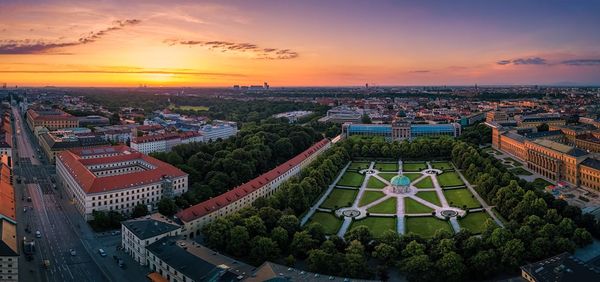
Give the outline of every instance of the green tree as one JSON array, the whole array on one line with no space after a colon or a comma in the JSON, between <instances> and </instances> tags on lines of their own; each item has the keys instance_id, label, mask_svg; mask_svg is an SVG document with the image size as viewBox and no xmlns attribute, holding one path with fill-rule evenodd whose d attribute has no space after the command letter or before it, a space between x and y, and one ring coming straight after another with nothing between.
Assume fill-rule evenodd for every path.
<instances>
[{"instance_id":1,"label":"green tree","mask_svg":"<svg viewBox=\"0 0 600 282\"><path fill-rule=\"evenodd\" d=\"M312 238L310 234L306 231L302 231L300 232L296 232L293 237L291 245L291 251L294 256L300 258L306 258L308 251L318 246L318 241Z\"/></svg>"},{"instance_id":2,"label":"green tree","mask_svg":"<svg viewBox=\"0 0 600 282\"><path fill-rule=\"evenodd\" d=\"M248 245L250 240L249 234L246 228L242 226L235 226L231 229L229 237L229 241L227 245L227 251L232 254L236 256L240 257L245 255L248 249Z\"/></svg>"},{"instance_id":3,"label":"green tree","mask_svg":"<svg viewBox=\"0 0 600 282\"><path fill-rule=\"evenodd\" d=\"M159 213L160 213L166 216L170 216L174 215L177 211L177 207L174 200L167 198L163 197L157 204Z\"/></svg>"},{"instance_id":4,"label":"green tree","mask_svg":"<svg viewBox=\"0 0 600 282\"><path fill-rule=\"evenodd\" d=\"M445 281L462 281L465 273L466 268L464 264L461 256L454 252L448 252L441 257L435 264L436 269L437 269L439 274L443 275Z\"/></svg>"},{"instance_id":5,"label":"green tree","mask_svg":"<svg viewBox=\"0 0 600 282\"><path fill-rule=\"evenodd\" d=\"M351 229L349 232L348 231L345 235L345 239L350 242L354 240L357 240L361 242L361 244L366 245L372 240L372 235L368 227L363 225Z\"/></svg>"},{"instance_id":6,"label":"green tree","mask_svg":"<svg viewBox=\"0 0 600 282\"><path fill-rule=\"evenodd\" d=\"M373 252L373 257L378 259L384 264L388 266L390 266L394 264L396 259L398 255L398 253L397 249L392 246L389 245L384 243L380 243L380 244L376 246Z\"/></svg>"},{"instance_id":7,"label":"green tree","mask_svg":"<svg viewBox=\"0 0 600 282\"><path fill-rule=\"evenodd\" d=\"M285 250L288 248L289 240L289 236L287 230L279 226L274 228L273 228L271 232L271 239L278 244L278 245L281 250Z\"/></svg>"},{"instance_id":8,"label":"green tree","mask_svg":"<svg viewBox=\"0 0 600 282\"><path fill-rule=\"evenodd\" d=\"M148 213L148 208L145 204L141 203L138 203L134 208L131 216L133 217L131 218L136 218L146 216Z\"/></svg>"},{"instance_id":9,"label":"green tree","mask_svg":"<svg viewBox=\"0 0 600 282\"><path fill-rule=\"evenodd\" d=\"M261 264L265 261L269 260L271 261L276 259L279 255L280 251L277 245L274 241L267 237L257 236L252 241L252 247L250 253L250 257L253 262L257 265Z\"/></svg>"},{"instance_id":10,"label":"green tree","mask_svg":"<svg viewBox=\"0 0 600 282\"><path fill-rule=\"evenodd\" d=\"M251 237L260 236L258 235L262 236L265 235L267 231L266 227L264 223L260 217L256 215L244 219L244 225L248 231Z\"/></svg>"},{"instance_id":11,"label":"green tree","mask_svg":"<svg viewBox=\"0 0 600 282\"><path fill-rule=\"evenodd\" d=\"M572 240L578 245L577 246L581 247L592 243L592 237L590 233L586 230L583 228L576 228L574 232Z\"/></svg>"}]
</instances>

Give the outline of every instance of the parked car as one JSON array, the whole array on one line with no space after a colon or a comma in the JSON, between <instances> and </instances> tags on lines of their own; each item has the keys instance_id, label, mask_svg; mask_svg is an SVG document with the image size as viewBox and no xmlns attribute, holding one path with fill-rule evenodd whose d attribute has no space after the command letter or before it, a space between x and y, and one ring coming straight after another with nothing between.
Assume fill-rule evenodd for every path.
<instances>
[{"instance_id":1,"label":"parked car","mask_svg":"<svg viewBox=\"0 0 600 282\"><path fill-rule=\"evenodd\" d=\"M100 256L105 257L107 255L106 252L102 249L98 249L98 254L99 252Z\"/></svg>"},{"instance_id":2,"label":"parked car","mask_svg":"<svg viewBox=\"0 0 600 282\"><path fill-rule=\"evenodd\" d=\"M37 238L41 238L42 236L40 231L38 231L40 230L36 231L35 236Z\"/></svg>"},{"instance_id":3,"label":"parked car","mask_svg":"<svg viewBox=\"0 0 600 282\"><path fill-rule=\"evenodd\" d=\"M76 251L74 249L70 249L69 251L71 256L76 256Z\"/></svg>"}]
</instances>

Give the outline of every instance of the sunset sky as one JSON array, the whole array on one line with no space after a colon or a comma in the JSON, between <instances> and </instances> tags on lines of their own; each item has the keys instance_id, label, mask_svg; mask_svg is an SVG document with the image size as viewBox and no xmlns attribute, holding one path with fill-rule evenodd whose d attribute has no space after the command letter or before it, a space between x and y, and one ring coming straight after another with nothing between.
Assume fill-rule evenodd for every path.
<instances>
[{"instance_id":1,"label":"sunset sky","mask_svg":"<svg viewBox=\"0 0 600 282\"><path fill-rule=\"evenodd\" d=\"M65 1L14 1L0 0L0 83L27 86L136 86L140 84L151 86L222 86L260 84L265 81L274 86L309 86L376 85L569 84L600 84L600 1L505 0L499 1L287 1L283 0L261 1L251 0L229 1Z\"/></svg>"}]
</instances>

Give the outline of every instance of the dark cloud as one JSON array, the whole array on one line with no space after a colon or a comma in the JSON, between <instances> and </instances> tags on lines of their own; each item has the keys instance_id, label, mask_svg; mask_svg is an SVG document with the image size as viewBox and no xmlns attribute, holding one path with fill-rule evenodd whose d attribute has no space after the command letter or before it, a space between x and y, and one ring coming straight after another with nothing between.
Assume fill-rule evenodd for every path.
<instances>
[{"instance_id":1,"label":"dark cloud","mask_svg":"<svg viewBox=\"0 0 600 282\"><path fill-rule=\"evenodd\" d=\"M538 57L530 57L528 58L518 58L510 60L501 60L497 62L495 62L499 65L506 65L510 64L517 65L543 65L547 64L546 60L542 58Z\"/></svg>"},{"instance_id":2,"label":"dark cloud","mask_svg":"<svg viewBox=\"0 0 600 282\"><path fill-rule=\"evenodd\" d=\"M190 40L186 41L182 40L167 40L163 41L171 46L176 45L199 46L205 47L211 50L223 52L244 52L253 53L257 59L291 59L296 58L300 55L298 53L289 49L267 48L262 48L255 44L249 43L240 43L224 41L200 41Z\"/></svg>"},{"instance_id":3,"label":"dark cloud","mask_svg":"<svg viewBox=\"0 0 600 282\"><path fill-rule=\"evenodd\" d=\"M43 54L58 48L68 47L87 44L95 42L107 34L124 28L127 26L135 25L141 22L139 19L128 19L126 20L121 20L113 22L113 26L107 28L99 31L89 33L77 39L77 41L65 42L51 42L40 40L24 39L26 40L4 40L0 41L0 54Z\"/></svg>"},{"instance_id":4,"label":"dark cloud","mask_svg":"<svg viewBox=\"0 0 600 282\"><path fill-rule=\"evenodd\" d=\"M600 66L600 59L574 59L572 60L566 60L561 62L561 64L575 66Z\"/></svg>"},{"instance_id":5,"label":"dark cloud","mask_svg":"<svg viewBox=\"0 0 600 282\"><path fill-rule=\"evenodd\" d=\"M409 73L429 73L432 71L428 70L416 70L412 71L409 71Z\"/></svg>"}]
</instances>

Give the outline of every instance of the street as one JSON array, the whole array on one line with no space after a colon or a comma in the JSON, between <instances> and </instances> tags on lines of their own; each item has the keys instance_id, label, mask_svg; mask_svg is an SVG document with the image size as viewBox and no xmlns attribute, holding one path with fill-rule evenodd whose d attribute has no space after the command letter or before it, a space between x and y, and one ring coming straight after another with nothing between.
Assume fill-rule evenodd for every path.
<instances>
[{"instance_id":1,"label":"street","mask_svg":"<svg viewBox=\"0 0 600 282\"><path fill-rule=\"evenodd\" d=\"M15 140L17 154L14 171L15 179L15 194L17 206L18 230L19 238L25 237L29 240L35 239L35 253L32 261L27 261L25 254L19 257L20 275L22 281L108 281L85 247L77 232L77 225L73 226L63 209L61 203L61 197L55 188L53 182L54 166L39 158L42 154L36 152L31 142L32 136L17 109L13 107ZM41 238L36 238L36 231L41 232ZM70 249L76 250L74 257L70 253ZM46 260L50 263L45 267L42 263Z\"/></svg>"}]
</instances>

